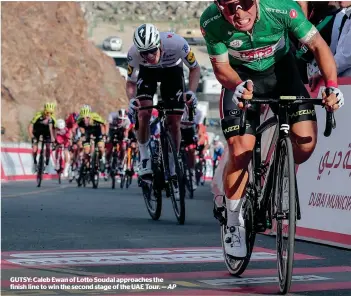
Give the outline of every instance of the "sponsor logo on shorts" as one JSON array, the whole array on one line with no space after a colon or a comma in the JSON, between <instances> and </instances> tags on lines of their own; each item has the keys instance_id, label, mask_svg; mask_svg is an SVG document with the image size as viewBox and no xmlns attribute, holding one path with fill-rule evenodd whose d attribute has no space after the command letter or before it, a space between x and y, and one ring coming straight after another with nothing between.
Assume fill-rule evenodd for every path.
<instances>
[{"instance_id":1,"label":"sponsor logo on shorts","mask_svg":"<svg viewBox=\"0 0 351 296\"><path fill-rule=\"evenodd\" d=\"M238 110L232 110L229 112L230 116L234 116L239 115L240 111Z\"/></svg>"},{"instance_id":2,"label":"sponsor logo on shorts","mask_svg":"<svg viewBox=\"0 0 351 296\"><path fill-rule=\"evenodd\" d=\"M234 131L238 131L240 128L240 126L238 125L234 125L236 126L231 126L223 130L223 133L226 134L227 134ZM246 124L246 128L247 130L250 126L250 124Z\"/></svg>"},{"instance_id":3,"label":"sponsor logo on shorts","mask_svg":"<svg viewBox=\"0 0 351 296\"><path fill-rule=\"evenodd\" d=\"M300 110L292 114L290 114L290 117L295 117L303 115L310 115L314 116L315 114L315 110L311 109L313 110L309 109L304 109L306 110Z\"/></svg>"}]
</instances>

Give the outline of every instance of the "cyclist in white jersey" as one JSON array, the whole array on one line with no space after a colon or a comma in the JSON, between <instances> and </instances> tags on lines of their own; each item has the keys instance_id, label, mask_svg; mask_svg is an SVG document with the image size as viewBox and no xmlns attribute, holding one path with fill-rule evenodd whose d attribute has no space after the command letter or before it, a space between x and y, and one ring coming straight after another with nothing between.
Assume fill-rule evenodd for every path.
<instances>
[{"instance_id":1,"label":"cyclist in white jersey","mask_svg":"<svg viewBox=\"0 0 351 296\"><path fill-rule=\"evenodd\" d=\"M195 191L197 187L196 183L195 172L195 168L196 156L195 156L197 137L196 130L196 126L203 122L203 112L198 108L196 108L196 113L192 121L190 123L189 118L188 108L186 105L181 121L181 134L184 144L187 149L187 153L188 165L192 173L193 179L193 188Z\"/></svg>"},{"instance_id":2,"label":"cyclist in white jersey","mask_svg":"<svg viewBox=\"0 0 351 296\"><path fill-rule=\"evenodd\" d=\"M200 68L193 53L185 39L178 35L172 32L159 32L155 26L151 24L143 24L136 29L134 33L133 44L128 53L128 74L126 90L130 103L128 110L130 119L134 122L137 110L139 106L149 106L153 104L153 97L157 89L157 82L161 82L161 96L165 106L168 117L167 120L176 146L178 151L180 146L180 121L183 113L185 100L188 105L195 106L197 101L195 94L200 78ZM149 122L151 114L151 110L138 111L139 129L137 135L141 158L139 172L139 176L149 178L152 173L148 145L150 138L150 133ZM188 91L185 92L184 85L183 62L189 69L189 82ZM175 176L175 170L173 158L170 154L170 166L171 174Z\"/></svg>"}]
</instances>

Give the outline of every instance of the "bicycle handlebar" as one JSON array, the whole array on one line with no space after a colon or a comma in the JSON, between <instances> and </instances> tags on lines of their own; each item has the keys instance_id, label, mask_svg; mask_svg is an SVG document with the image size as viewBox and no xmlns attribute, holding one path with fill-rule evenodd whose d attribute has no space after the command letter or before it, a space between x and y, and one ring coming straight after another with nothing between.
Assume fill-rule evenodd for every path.
<instances>
[{"instance_id":1,"label":"bicycle handlebar","mask_svg":"<svg viewBox=\"0 0 351 296\"><path fill-rule=\"evenodd\" d=\"M139 111L148 110L157 109L159 111L166 111L170 110L171 111L173 109L165 109L162 105L162 107L159 105L152 105L150 106L139 107L138 110ZM189 107L189 121L193 121L195 110L195 108L191 107ZM139 127L139 123L138 116L136 116L135 130L138 130Z\"/></svg>"},{"instance_id":2,"label":"bicycle handlebar","mask_svg":"<svg viewBox=\"0 0 351 296\"><path fill-rule=\"evenodd\" d=\"M307 98L302 96L282 96L278 98L254 98L250 100L241 100L244 105L244 109L242 111L240 119L239 134L242 135L245 133L246 126L246 122L247 110L245 107L249 104L262 104L275 105L273 104L282 105L287 105L300 104L309 103L315 105L319 105L325 107L325 105L322 101L322 99L311 98ZM326 108L326 121L324 135L325 137L329 137L331 135L332 129L336 128L336 122L333 111L328 111Z\"/></svg>"}]
</instances>

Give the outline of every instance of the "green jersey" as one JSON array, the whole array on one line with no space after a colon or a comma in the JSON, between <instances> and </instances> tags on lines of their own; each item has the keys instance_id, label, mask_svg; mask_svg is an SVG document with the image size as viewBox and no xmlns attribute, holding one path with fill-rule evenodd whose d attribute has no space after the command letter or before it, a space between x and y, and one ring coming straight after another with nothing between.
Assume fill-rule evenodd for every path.
<instances>
[{"instance_id":1,"label":"green jersey","mask_svg":"<svg viewBox=\"0 0 351 296\"><path fill-rule=\"evenodd\" d=\"M200 19L200 27L205 40L211 61L227 62L229 58L230 65L234 68L239 65L243 65L248 68L258 71L263 71L279 61L289 50L289 40L288 33L291 32L304 44L308 43L317 32L316 28L307 20L298 4L292 0L259 0L259 8L258 19L254 25L252 32L241 32L235 29L233 25L226 21L219 11L215 4L211 4L203 13Z\"/></svg>"}]
</instances>

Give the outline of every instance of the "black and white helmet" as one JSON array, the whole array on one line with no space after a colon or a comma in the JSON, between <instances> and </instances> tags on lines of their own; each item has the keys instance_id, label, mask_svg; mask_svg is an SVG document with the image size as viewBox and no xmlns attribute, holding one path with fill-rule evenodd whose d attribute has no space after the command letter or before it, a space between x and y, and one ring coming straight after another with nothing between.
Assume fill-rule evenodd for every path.
<instances>
[{"instance_id":1,"label":"black and white helmet","mask_svg":"<svg viewBox=\"0 0 351 296\"><path fill-rule=\"evenodd\" d=\"M143 24L141 25L135 30L133 40L134 44L139 52L148 51L157 48L159 48L160 44L160 34L156 27L152 24L146 23L148 24Z\"/></svg>"}]
</instances>

